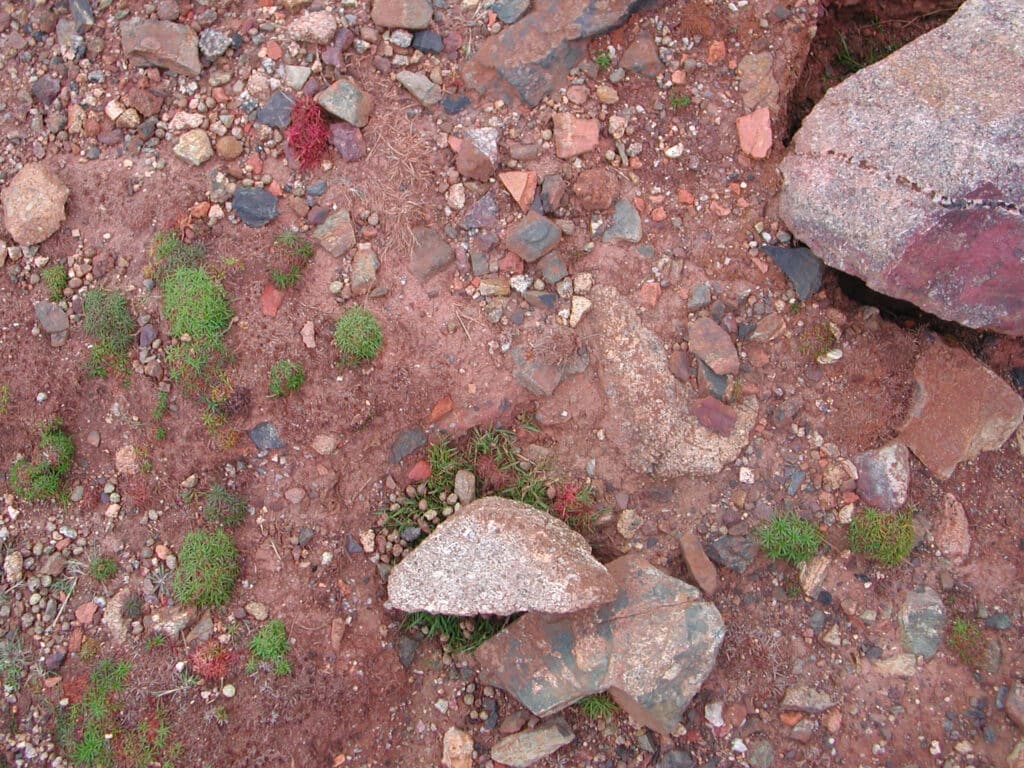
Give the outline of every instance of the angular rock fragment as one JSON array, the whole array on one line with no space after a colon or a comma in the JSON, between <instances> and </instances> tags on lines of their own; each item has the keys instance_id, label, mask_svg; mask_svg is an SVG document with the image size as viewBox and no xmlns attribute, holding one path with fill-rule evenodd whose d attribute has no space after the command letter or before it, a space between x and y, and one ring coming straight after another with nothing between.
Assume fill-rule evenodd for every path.
<instances>
[{"instance_id":1,"label":"angular rock fragment","mask_svg":"<svg viewBox=\"0 0 1024 768\"><path fill-rule=\"evenodd\" d=\"M137 19L131 19L121 22L122 50L133 66L154 66L164 68L181 75L196 78L201 72L201 64L199 56L198 37L195 32L185 25L169 21Z\"/></svg>"},{"instance_id":2,"label":"angular rock fragment","mask_svg":"<svg viewBox=\"0 0 1024 768\"><path fill-rule=\"evenodd\" d=\"M22 168L7 185L0 194L3 210L5 227L18 245L33 245L43 242L57 231L65 218L65 206L71 191L52 170L41 164L31 163Z\"/></svg>"},{"instance_id":3,"label":"angular rock fragment","mask_svg":"<svg viewBox=\"0 0 1024 768\"><path fill-rule=\"evenodd\" d=\"M617 586L614 600L563 617L531 612L483 644L474 654L483 680L507 690L540 717L563 709L584 696L606 690L635 721L662 733L672 733L684 711L712 669L725 632L721 617L714 605L703 601L697 588L668 576L638 555L627 555L608 564L608 571Z\"/></svg>"},{"instance_id":4,"label":"angular rock fragment","mask_svg":"<svg viewBox=\"0 0 1024 768\"><path fill-rule=\"evenodd\" d=\"M441 524L389 574L388 595L393 607L405 611L420 611L467 616L482 614L510 615L527 609L560 615L606 601L615 594L615 585L605 568L592 557L586 539L547 513L509 499L489 497L476 500Z\"/></svg>"}]
</instances>

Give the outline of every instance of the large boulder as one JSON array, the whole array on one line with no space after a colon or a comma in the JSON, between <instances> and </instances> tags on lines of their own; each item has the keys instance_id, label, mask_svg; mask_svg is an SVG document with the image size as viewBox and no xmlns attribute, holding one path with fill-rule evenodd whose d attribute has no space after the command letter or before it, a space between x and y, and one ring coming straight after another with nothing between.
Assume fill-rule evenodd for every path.
<instances>
[{"instance_id":1,"label":"large boulder","mask_svg":"<svg viewBox=\"0 0 1024 768\"><path fill-rule=\"evenodd\" d=\"M1024 241L1024 156L1021 152L1024 120L1020 96L1024 91L1024 17L1018 0L967 0L947 23L831 88L803 123L781 168L784 178L779 213L790 229L829 265L863 279L874 290L907 301L950 321L1018 336L1024 335L1024 273L1021 246Z\"/></svg>"},{"instance_id":2,"label":"large boulder","mask_svg":"<svg viewBox=\"0 0 1024 768\"><path fill-rule=\"evenodd\" d=\"M959 463L973 459L983 451L998 450L1013 435L1024 419L1024 402L1006 382L962 349L948 346L940 341L934 341L920 356L915 365L915 390L906 421L898 437L933 474L942 479L949 479Z\"/></svg>"},{"instance_id":3,"label":"large boulder","mask_svg":"<svg viewBox=\"0 0 1024 768\"><path fill-rule=\"evenodd\" d=\"M21 245L33 245L43 242L58 230L65 217L65 205L71 191L52 170L38 163L32 163L22 168L0 194L6 228L16 242Z\"/></svg>"},{"instance_id":4,"label":"large boulder","mask_svg":"<svg viewBox=\"0 0 1024 768\"><path fill-rule=\"evenodd\" d=\"M557 614L572 612L613 598L616 586L604 566L594 559L586 539L555 517L520 502L488 496L471 503L437 527L414 551L407 555L391 573L388 580L388 597L393 607L405 611L417 611L466 616L481 614L507 615L528 610Z\"/></svg>"},{"instance_id":5,"label":"large boulder","mask_svg":"<svg viewBox=\"0 0 1024 768\"><path fill-rule=\"evenodd\" d=\"M638 555L624 555L606 566L618 589L612 601L563 617L531 612L486 642L474 653L481 679L509 691L538 717L562 710L584 696L608 690L612 697L635 721L662 733L672 733L689 703L712 670L724 633L722 618L714 605L703 600L697 588L667 575Z\"/></svg>"},{"instance_id":6,"label":"large boulder","mask_svg":"<svg viewBox=\"0 0 1024 768\"><path fill-rule=\"evenodd\" d=\"M635 10L660 4L660 0L535 0L529 13L497 34L482 40L475 56L464 67L465 82L473 89L496 96L516 96L530 106L536 106L548 93L564 84L570 70L580 62L586 53L588 39L607 32L623 24Z\"/></svg>"},{"instance_id":7,"label":"large boulder","mask_svg":"<svg viewBox=\"0 0 1024 768\"><path fill-rule=\"evenodd\" d=\"M746 446L757 415L757 398L749 397L736 405L734 420L722 435L701 419L690 403L697 395L690 385L679 381L671 374L663 342L643 325L633 305L609 286L598 286L593 293L592 358L600 364L600 381L609 399L608 435L620 447L629 466L636 471L663 477L716 474L737 458Z\"/></svg>"}]
</instances>

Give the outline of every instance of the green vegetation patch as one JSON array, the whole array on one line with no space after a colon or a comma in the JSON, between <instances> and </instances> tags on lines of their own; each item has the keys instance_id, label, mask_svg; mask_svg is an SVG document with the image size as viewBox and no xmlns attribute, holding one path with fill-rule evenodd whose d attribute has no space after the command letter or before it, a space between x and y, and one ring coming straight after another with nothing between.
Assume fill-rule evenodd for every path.
<instances>
[{"instance_id":1,"label":"green vegetation patch","mask_svg":"<svg viewBox=\"0 0 1024 768\"><path fill-rule=\"evenodd\" d=\"M156 233L151 245L150 256L151 260L150 267L154 279L160 282L180 267L199 267L205 262L205 247L200 244L185 243L175 231L164 231Z\"/></svg>"},{"instance_id":2,"label":"green vegetation patch","mask_svg":"<svg viewBox=\"0 0 1024 768\"><path fill-rule=\"evenodd\" d=\"M276 361L270 369L268 389L271 397L282 397L298 390L306 382L306 373L301 363L288 359Z\"/></svg>"},{"instance_id":3,"label":"green vegetation patch","mask_svg":"<svg viewBox=\"0 0 1024 768\"><path fill-rule=\"evenodd\" d=\"M19 689L22 677L26 673L28 656L19 639L16 635L13 639L0 639L0 686L6 692L14 692Z\"/></svg>"},{"instance_id":4,"label":"green vegetation patch","mask_svg":"<svg viewBox=\"0 0 1024 768\"><path fill-rule=\"evenodd\" d=\"M280 290L285 290L295 285L299 280L304 269L314 256L314 248L312 243L296 233L289 231L285 231L280 234L275 241L272 256L272 262L268 269L268 276L273 285Z\"/></svg>"},{"instance_id":5,"label":"green vegetation patch","mask_svg":"<svg viewBox=\"0 0 1024 768\"><path fill-rule=\"evenodd\" d=\"M172 334L179 337L187 335L194 341L218 342L227 330L233 315L226 291L203 267L180 267L170 274L163 284L163 302Z\"/></svg>"},{"instance_id":6,"label":"green vegetation patch","mask_svg":"<svg viewBox=\"0 0 1024 768\"><path fill-rule=\"evenodd\" d=\"M281 619L274 619L262 627L252 638L249 645L250 658L246 668L250 674L256 672L261 662L270 664L275 674L280 675L291 674L291 665L287 657L291 650L285 625Z\"/></svg>"},{"instance_id":7,"label":"green vegetation patch","mask_svg":"<svg viewBox=\"0 0 1024 768\"><path fill-rule=\"evenodd\" d=\"M341 365L348 367L354 367L364 362L372 361L378 354L383 341L383 332L377 320L371 312L362 307L352 307L337 320L334 331L334 342L341 355Z\"/></svg>"},{"instance_id":8,"label":"green vegetation patch","mask_svg":"<svg viewBox=\"0 0 1024 768\"><path fill-rule=\"evenodd\" d=\"M91 561L88 570L89 575L98 581L104 582L112 579L116 576L118 568L116 560L109 556L98 556Z\"/></svg>"},{"instance_id":9,"label":"green vegetation patch","mask_svg":"<svg viewBox=\"0 0 1024 768\"><path fill-rule=\"evenodd\" d=\"M812 558L818 551L824 539L817 527L812 521L802 518L794 511L785 511L774 516L755 530L755 535L762 550L767 556L776 559L781 559L795 566Z\"/></svg>"},{"instance_id":10,"label":"green vegetation patch","mask_svg":"<svg viewBox=\"0 0 1024 768\"><path fill-rule=\"evenodd\" d=\"M466 653L471 652L510 623L511 617L488 618L482 617L463 617L423 612L414 612L406 615L401 625L404 630L417 630L426 637L438 639L446 653Z\"/></svg>"},{"instance_id":11,"label":"green vegetation patch","mask_svg":"<svg viewBox=\"0 0 1024 768\"><path fill-rule=\"evenodd\" d=\"M577 701L575 706L584 717L592 720L609 718L616 714L620 709L608 693L601 693L586 696Z\"/></svg>"},{"instance_id":12,"label":"green vegetation patch","mask_svg":"<svg viewBox=\"0 0 1024 768\"><path fill-rule=\"evenodd\" d=\"M114 739L107 737L119 733L119 727L116 716L120 707L120 695L123 691L130 668L128 662L119 662L112 659L102 659L95 666L90 676L88 685L81 701L70 706L58 719L56 730L57 741L65 750L74 765L90 768L108 768L115 765Z\"/></svg>"},{"instance_id":13,"label":"green vegetation patch","mask_svg":"<svg viewBox=\"0 0 1024 768\"><path fill-rule=\"evenodd\" d=\"M62 300L64 291L70 282L65 268L58 264L51 264L43 269L40 276L43 283L47 288L49 292L49 298L51 302L58 302Z\"/></svg>"},{"instance_id":14,"label":"green vegetation patch","mask_svg":"<svg viewBox=\"0 0 1024 768\"><path fill-rule=\"evenodd\" d=\"M115 371L125 374L129 371L128 355L131 349L135 326L127 297L119 291L93 288L86 292L83 298L83 328L93 341L88 364L88 371L92 376L105 377Z\"/></svg>"},{"instance_id":15,"label":"green vegetation patch","mask_svg":"<svg viewBox=\"0 0 1024 768\"><path fill-rule=\"evenodd\" d=\"M178 553L178 568L174 575L173 590L176 598L181 602L191 603L199 608L223 606L229 599L240 572L238 550L229 535L222 530L210 531L198 530L186 534Z\"/></svg>"},{"instance_id":16,"label":"green vegetation patch","mask_svg":"<svg viewBox=\"0 0 1024 768\"><path fill-rule=\"evenodd\" d=\"M979 668L983 666L987 655L987 649L982 628L978 622L966 616L957 616L950 624L946 634L946 644L962 663L973 668Z\"/></svg>"},{"instance_id":17,"label":"green vegetation patch","mask_svg":"<svg viewBox=\"0 0 1024 768\"><path fill-rule=\"evenodd\" d=\"M914 532L912 522L912 512L909 508L893 514L867 507L855 514L849 526L848 533L850 550L863 555L874 561L890 567L898 565L907 559L914 546Z\"/></svg>"},{"instance_id":18,"label":"green vegetation patch","mask_svg":"<svg viewBox=\"0 0 1024 768\"><path fill-rule=\"evenodd\" d=\"M70 436L58 418L45 423L41 430L37 451L39 458L34 464L25 458L16 459L8 472L8 482L13 492L22 499L28 501L55 500L63 502L67 500L66 481L72 467L75 454L75 448Z\"/></svg>"},{"instance_id":19,"label":"green vegetation patch","mask_svg":"<svg viewBox=\"0 0 1024 768\"><path fill-rule=\"evenodd\" d=\"M215 484L203 495L203 515L206 520L216 524L231 527L235 527L242 523L247 513L247 505L245 500L238 494L230 490L222 484Z\"/></svg>"}]
</instances>

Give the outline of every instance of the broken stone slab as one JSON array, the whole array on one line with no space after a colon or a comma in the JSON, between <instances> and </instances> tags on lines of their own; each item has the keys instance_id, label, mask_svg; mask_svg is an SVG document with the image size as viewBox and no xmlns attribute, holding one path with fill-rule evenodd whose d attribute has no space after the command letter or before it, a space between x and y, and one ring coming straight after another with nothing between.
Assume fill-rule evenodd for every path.
<instances>
[{"instance_id":1,"label":"broken stone slab","mask_svg":"<svg viewBox=\"0 0 1024 768\"><path fill-rule=\"evenodd\" d=\"M198 37L194 31L185 25L170 21L137 19L131 19L122 22L120 27L123 52L133 66L154 66L167 69L180 75L196 78L201 72L201 64L199 54Z\"/></svg>"},{"instance_id":2,"label":"broken stone slab","mask_svg":"<svg viewBox=\"0 0 1024 768\"><path fill-rule=\"evenodd\" d=\"M858 473L856 491L864 503L882 510L891 511L899 509L906 503L910 479L910 464L909 451L906 446L898 442L892 442L882 447L864 452L854 457L853 463Z\"/></svg>"},{"instance_id":3,"label":"broken stone slab","mask_svg":"<svg viewBox=\"0 0 1024 768\"><path fill-rule=\"evenodd\" d=\"M705 552L699 538L693 533L687 533L679 536L681 553L690 575L707 597L713 597L718 587L718 576L715 566Z\"/></svg>"},{"instance_id":4,"label":"broken stone slab","mask_svg":"<svg viewBox=\"0 0 1024 768\"><path fill-rule=\"evenodd\" d=\"M388 580L388 596L393 607L405 611L420 611L465 616L483 614L506 615L529 610L557 614L568 613L612 599L616 588L605 567L595 560L585 539L555 517L522 503L497 497L484 497L469 504L442 523L392 570Z\"/></svg>"},{"instance_id":5,"label":"broken stone slab","mask_svg":"<svg viewBox=\"0 0 1024 768\"><path fill-rule=\"evenodd\" d=\"M424 74L407 70L403 70L395 75L397 81L415 98L424 106L432 106L440 102L444 95L440 87L432 81Z\"/></svg>"},{"instance_id":6,"label":"broken stone slab","mask_svg":"<svg viewBox=\"0 0 1024 768\"><path fill-rule=\"evenodd\" d=\"M593 291L593 303L590 313L592 358L599 363L600 382L609 400L606 430L611 443L620 447L624 459L632 469L659 477L715 474L738 457L746 445L757 415L757 399L752 396L734 404L736 420L733 430L727 435L720 435L700 424L685 405L697 396L691 385L676 380L668 366L668 356L660 339L643 325L635 307L610 286L596 286Z\"/></svg>"},{"instance_id":7,"label":"broken stone slab","mask_svg":"<svg viewBox=\"0 0 1024 768\"><path fill-rule=\"evenodd\" d=\"M574 741L575 735L564 719L559 717L547 722L536 728L504 737L495 743L490 754L492 761L513 768L527 768Z\"/></svg>"},{"instance_id":8,"label":"broken stone slab","mask_svg":"<svg viewBox=\"0 0 1024 768\"><path fill-rule=\"evenodd\" d=\"M739 357L730 335L712 319L708 317L701 317L690 323L688 329L688 340L690 351L719 375L738 374L740 366Z\"/></svg>"},{"instance_id":9,"label":"broken stone slab","mask_svg":"<svg viewBox=\"0 0 1024 768\"><path fill-rule=\"evenodd\" d=\"M533 263L557 247L562 237L562 232L552 221L534 211L530 211L523 219L510 228L506 240L506 247L527 263Z\"/></svg>"},{"instance_id":10,"label":"broken stone slab","mask_svg":"<svg viewBox=\"0 0 1024 768\"><path fill-rule=\"evenodd\" d=\"M599 142L600 123L595 119L580 118L568 113L559 113L553 116L553 135L557 157L564 159L569 159L586 153L596 148Z\"/></svg>"},{"instance_id":11,"label":"broken stone slab","mask_svg":"<svg viewBox=\"0 0 1024 768\"><path fill-rule=\"evenodd\" d=\"M585 57L588 38L608 32L624 23L636 9L661 5L658 0L536 0L530 12L498 33L483 40L476 53L463 67L464 80L469 87L491 97L518 98L530 106L536 106L547 95L567 82L569 71Z\"/></svg>"},{"instance_id":12,"label":"broken stone slab","mask_svg":"<svg viewBox=\"0 0 1024 768\"><path fill-rule=\"evenodd\" d=\"M971 544L969 522L963 506L952 493L944 494L938 518L931 532L933 542L939 553L955 564L960 565L964 563L969 555Z\"/></svg>"},{"instance_id":13,"label":"broken stone slab","mask_svg":"<svg viewBox=\"0 0 1024 768\"><path fill-rule=\"evenodd\" d=\"M328 216L314 231L314 236L323 248L330 254L336 258L344 256L356 243L356 238L349 211L345 209L339 209Z\"/></svg>"},{"instance_id":14,"label":"broken stone slab","mask_svg":"<svg viewBox=\"0 0 1024 768\"><path fill-rule=\"evenodd\" d=\"M607 570L616 585L613 600L562 617L530 612L483 644L474 652L482 680L507 690L535 714L542 717L559 711L583 697L607 690L619 706L640 724L666 734L675 730L684 711L712 669L725 632L722 618L713 604L703 601L697 588L669 576L638 555L626 555L608 563Z\"/></svg>"},{"instance_id":15,"label":"broken stone slab","mask_svg":"<svg viewBox=\"0 0 1024 768\"><path fill-rule=\"evenodd\" d=\"M1024 20L1018 0L967 0L945 24L923 35L876 64L862 69L825 93L798 131L780 168L784 179L779 201L780 216L791 231L829 265L863 279L872 290L907 301L946 320L1024 337L1024 271L1020 267L1019 245L1024 239L1024 176L1020 169L1020 138L1024 133L1024 115L1018 95L1024 91ZM977 66L962 67L963 52L969 50Z\"/></svg>"},{"instance_id":16,"label":"broken stone slab","mask_svg":"<svg viewBox=\"0 0 1024 768\"><path fill-rule=\"evenodd\" d=\"M941 598L931 587L918 586L908 594L898 613L898 618L902 631L902 643L904 651L929 659L937 652L944 633L946 612Z\"/></svg>"},{"instance_id":17,"label":"broken stone slab","mask_svg":"<svg viewBox=\"0 0 1024 768\"><path fill-rule=\"evenodd\" d=\"M1006 382L965 351L936 340L919 357L915 365L915 390L907 419L898 436L932 473L942 479L948 479L961 462L972 460L983 451L999 450L1024 420L1024 402Z\"/></svg>"},{"instance_id":18,"label":"broken stone slab","mask_svg":"<svg viewBox=\"0 0 1024 768\"><path fill-rule=\"evenodd\" d=\"M56 174L43 164L31 163L22 168L5 187L0 195L3 210L5 227L18 245L35 245L46 240L59 229L65 218L65 207L71 191Z\"/></svg>"},{"instance_id":19,"label":"broken stone slab","mask_svg":"<svg viewBox=\"0 0 1024 768\"><path fill-rule=\"evenodd\" d=\"M764 106L736 119L736 128L741 151L754 159L765 159L771 151L773 141L770 111Z\"/></svg>"}]
</instances>

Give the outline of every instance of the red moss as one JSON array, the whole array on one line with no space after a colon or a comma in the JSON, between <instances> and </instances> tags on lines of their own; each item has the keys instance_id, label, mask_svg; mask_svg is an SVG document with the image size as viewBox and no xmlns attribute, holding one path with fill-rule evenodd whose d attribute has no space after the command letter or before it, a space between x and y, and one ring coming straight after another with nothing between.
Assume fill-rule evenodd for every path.
<instances>
[{"instance_id":1,"label":"red moss","mask_svg":"<svg viewBox=\"0 0 1024 768\"><path fill-rule=\"evenodd\" d=\"M225 647L215 640L210 640L195 647L189 654L189 659L192 670L206 680L211 681L221 680L231 672L236 660L236 653Z\"/></svg>"},{"instance_id":2,"label":"red moss","mask_svg":"<svg viewBox=\"0 0 1024 768\"><path fill-rule=\"evenodd\" d=\"M559 489L549 511L552 515L560 519L571 527L577 530L589 531L592 527L595 508L595 504L591 501L585 501L579 498L584 483L577 481L564 483Z\"/></svg>"},{"instance_id":3,"label":"red moss","mask_svg":"<svg viewBox=\"0 0 1024 768\"><path fill-rule=\"evenodd\" d=\"M286 140L302 170L307 170L317 165L327 149L329 141L329 128L322 109L310 95L302 94L297 99L292 112L291 123L286 132Z\"/></svg>"}]
</instances>

